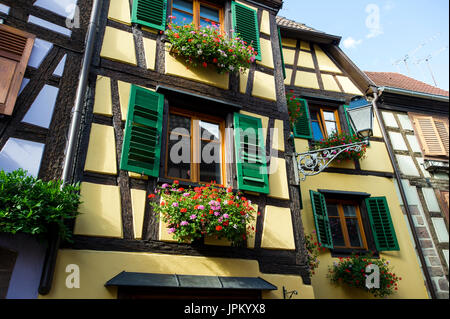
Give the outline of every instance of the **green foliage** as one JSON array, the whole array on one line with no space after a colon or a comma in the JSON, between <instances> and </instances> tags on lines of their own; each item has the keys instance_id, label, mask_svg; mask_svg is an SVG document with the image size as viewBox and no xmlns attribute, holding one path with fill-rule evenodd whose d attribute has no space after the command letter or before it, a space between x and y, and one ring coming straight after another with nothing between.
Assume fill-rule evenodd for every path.
<instances>
[{"instance_id":1,"label":"green foliage","mask_svg":"<svg viewBox=\"0 0 450 319\"><path fill-rule=\"evenodd\" d=\"M174 23L170 23L165 33L172 46L172 51L184 58L187 65L194 67L200 65L205 68L211 64L215 65L220 74L229 72L233 73L239 71L244 72L255 60L256 51L253 47L237 37L229 39L221 33L219 27L216 25L198 28L193 23L180 26ZM170 19L176 19L172 15Z\"/></svg>"},{"instance_id":2,"label":"green foliage","mask_svg":"<svg viewBox=\"0 0 450 319\"><path fill-rule=\"evenodd\" d=\"M254 220L254 209L249 201L239 193L235 195L230 188L226 189L218 185L209 185L186 189L178 187L178 183L176 180L173 185L164 184L155 193L161 195L162 199L161 203L157 202L150 202L157 216L161 215L161 218L168 226L167 232L180 242L200 238L205 235L216 237L219 239L225 238L232 242L232 244L237 246L243 244L247 237L254 231L254 227L249 224ZM151 194L148 198L157 198L155 194Z\"/></svg>"},{"instance_id":3,"label":"green foliage","mask_svg":"<svg viewBox=\"0 0 450 319\"><path fill-rule=\"evenodd\" d=\"M45 182L28 175L24 170L20 169L10 173L5 173L2 169L0 172L0 232L10 233L14 234L20 232L37 236L38 238L45 239L51 225L57 225L62 240L70 240L71 236L71 232L64 223L65 220L74 219L78 214L77 209L80 202L79 185L67 185L61 188L62 181L53 181Z\"/></svg>"},{"instance_id":4,"label":"green foliage","mask_svg":"<svg viewBox=\"0 0 450 319\"><path fill-rule=\"evenodd\" d=\"M353 254L351 257L343 258L339 258L339 262L334 262L333 266L329 266L329 271L327 277L335 284L345 284L351 287L359 288L367 291L377 297L386 297L398 290L398 283L402 278L398 277L392 271L388 261L383 258L379 259L374 259L372 254L365 256L361 256ZM379 266L380 276L380 287L368 289L366 286L366 267L372 264Z\"/></svg>"},{"instance_id":5,"label":"green foliage","mask_svg":"<svg viewBox=\"0 0 450 319\"><path fill-rule=\"evenodd\" d=\"M305 243L307 251L308 262L310 270L313 275L315 274L315 269L318 268L320 262L318 259L319 254L319 250L321 249L325 250L325 248L320 246L322 245L321 244L317 242L312 234L308 235L305 235ZM315 231L312 232L315 233Z\"/></svg>"},{"instance_id":6,"label":"green foliage","mask_svg":"<svg viewBox=\"0 0 450 319\"><path fill-rule=\"evenodd\" d=\"M353 135L343 132L341 133L335 133L331 135L327 138L323 138L322 140L316 142L314 146L314 150L318 150L322 149L349 144L361 142L364 140L357 135ZM337 162L344 161L360 160L364 158L366 153L367 145L363 144L361 146L361 150L357 152L352 150L347 150L342 153L336 158Z\"/></svg>"},{"instance_id":7,"label":"green foliage","mask_svg":"<svg viewBox=\"0 0 450 319\"><path fill-rule=\"evenodd\" d=\"M300 101L298 99L294 94L292 90L290 90L290 91L286 93L287 104L288 108L288 112L290 120L291 125L294 126L298 119L302 114Z\"/></svg>"}]
</instances>

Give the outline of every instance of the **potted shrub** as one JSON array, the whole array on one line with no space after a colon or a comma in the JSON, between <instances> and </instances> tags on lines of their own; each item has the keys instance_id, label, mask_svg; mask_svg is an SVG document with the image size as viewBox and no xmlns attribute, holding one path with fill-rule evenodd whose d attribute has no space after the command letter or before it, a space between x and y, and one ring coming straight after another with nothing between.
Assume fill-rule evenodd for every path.
<instances>
[{"instance_id":1,"label":"potted shrub","mask_svg":"<svg viewBox=\"0 0 450 319\"><path fill-rule=\"evenodd\" d=\"M181 25L171 22L165 32L168 41L171 45L170 52L184 59L188 67L194 67L201 66L206 68L210 65L215 65L219 74L230 73L245 72L254 61L257 54L251 44L246 43L238 37L234 37L228 38L221 33L219 26L215 25L199 28L196 27L194 23ZM172 15L170 18L175 19Z\"/></svg>"},{"instance_id":2,"label":"potted shrub","mask_svg":"<svg viewBox=\"0 0 450 319\"><path fill-rule=\"evenodd\" d=\"M359 288L372 294L376 297L386 297L395 293L398 289L398 283L402 278L397 276L391 269L389 261L383 258L374 260L373 255L361 256L353 254L351 257L343 258L339 258L339 262L334 262L332 266L329 267L329 271L327 276L333 284L340 285L344 284L350 287ZM366 278L368 275L366 272L366 267L370 265L375 265L378 267L380 276L379 288L367 288L366 283Z\"/></svg>"},{"instance_id":3,"label":"potted shrub","mask_svg":"<svg viewBox=\"0 0 450 319\"><path fill-rule=\"evenodd\" d=\"M53 181L45 182L28 175L24 170L20 169L9 173L0 170L0 232L16 234L20 232L34 236L40 239L46 239L50 231L58 231L62 240L71 241L71 231L65 222L76 218L80 202L79 185L66 185L62 187L62 181Z\"/></svg>"},{"instance_id":4,"label":"potted shrub","mask_svg":"<svg viewBox=\"0 0 450 319\"><path fill-rule=\"evenodd\" d=\"M241 193L235 194L231 188L226 189L218 185L212 184L193 188L185 189L179 186L179 182L175 181L173 185L164 184L154 191L157 193L149 195L149 198L155 198L161 195L161 202L157 201L149 202L157 216L168 225L167 232L180 242L199 239L207 235L216 237L219 239L226 238L235 246L242 245L245 241L254 231L254 227L249 224L254 220L254 216L255 212L250 201L243 197Z\"/></svg>"},{"instance_id":5,"label":"potted shrub","mask_svg":"<svg viewBox=\"0 0 450 319\"><path fill-rule=\"evenodd\" d=\"M345 132L341 133L337 133L331 134L328 138L324 138L316 142L313 147L313 150L318 150L330 148L343 145L361 142L364 140L356 135L352 135ZM337 156L336 159L339 164L342 161L350 161L359 160L365 158L365 154L367 149L367 144L361 144L360 147L356 147L350 150L346 150ZM338 153L335 149L326 154L330 157Z\"/></svg>"}]
</instances>

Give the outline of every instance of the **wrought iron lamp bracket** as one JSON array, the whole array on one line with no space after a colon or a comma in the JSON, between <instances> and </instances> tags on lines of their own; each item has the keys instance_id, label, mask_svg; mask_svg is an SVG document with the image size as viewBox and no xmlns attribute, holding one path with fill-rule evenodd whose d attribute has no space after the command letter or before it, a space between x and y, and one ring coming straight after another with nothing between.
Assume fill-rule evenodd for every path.
<instances>
[{"instance_id":1,"label":"wrought iron lamp bracket","mask_svg":"<svg viewBox=\"0 0 450 319\"><path fill-rule=\"evenodd\" d=\"M287 290L284 285L283 288L283 299L292 299L294 295L298 295L298 291L296 290L291 291L287 291Z\"/></svg>"}]
</instances>

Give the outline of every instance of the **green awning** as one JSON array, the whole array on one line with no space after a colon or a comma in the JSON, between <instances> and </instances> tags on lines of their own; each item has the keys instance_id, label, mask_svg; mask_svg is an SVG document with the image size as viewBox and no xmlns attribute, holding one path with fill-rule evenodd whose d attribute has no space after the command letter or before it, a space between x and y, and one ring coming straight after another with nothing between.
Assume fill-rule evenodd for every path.
<instances>
[{"instance_id":1,"label":"green awning","mask_svg":"<svg viewBox=\"0 0 450 319\"><path fill-rule=\"evenodd\" d=\"M131 287L164 288L205 289L230 289L253 290L277 290L277 287L259 277L233 277L203 276L180 275L172 274L158 274L127 272L123 271L113 278L108 281L105 286Z\"/></svg>"}]
</instances>

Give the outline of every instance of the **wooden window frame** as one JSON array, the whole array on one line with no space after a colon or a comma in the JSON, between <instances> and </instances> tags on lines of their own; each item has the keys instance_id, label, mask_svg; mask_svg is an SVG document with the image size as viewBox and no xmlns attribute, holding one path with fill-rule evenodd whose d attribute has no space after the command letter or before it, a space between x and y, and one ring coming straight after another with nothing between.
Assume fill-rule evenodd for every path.
<instances>
[{"instance_id":1,"label":"wooden window frame","mask_svg":"<svg viewBox=\"0 0 450 319\"><path fill-rule=\"evenodd\" d=\"M221 185L225 185L227 180L226 177L225 152L226 139L225 136L225 119L197 112L187 111L183 109L175 107L170 108L167 120L167 124L166 155L164 167L164 177L171 180L176 179L180 181L197 184L207 184L210 182L204 182L200 181L200 159L197 158L200 150L200 133L199 126L195 125L195 121L205 121L219 125L220 136L221 162ZM173 114L191 118L191 134L190 138L191 150L190 154L191 156L190 160L191 170L191 179L187 179L172 177L168 175L168 165L170 152L169 152L170 128L170 116Z\"/></svg>"},{"instance_id":2,"label":"wooden window frame","mask_svg":"<svg viewBox=\"0 0 450 319\"><path fill-rule=\"evenodd\" d=\"M219 11L219 20L221 21L215 21L209 20L219 25L221 32L224 33L224 21L225 23L224 14L224 7L217 4L202 0L183 0L185 1L192 2L193 4L193 23L194 21L196 27L199 28L200 26L200 6L203 5L210 8L215 9ZM178 9L174 8L173 3L173 1L171 1L171 14L172 16L176 16L176 14L173 10L185 13L191 15L191 13Z\"/></svg>"},{"instance_id":3,"label":"wooden window frame","mask_svg":"<svg viewBox=\"0 0 450 319\"><path fill-rule=\"evenodd\" d=\"M338 212L341 225L341 229L344 237L345 246L337 246L335 244L333 249L341 250L343 249L356 250L368 250L367 238L366 236L359 203L355 201L348 200L326 199L326 204L333 204L337 205ZM358 225L360 229L361 238L363 246L359 247L353 247L350 242L349 235L347 228L346 219L358 219ZM345 217L343 209L343 205L353 205L356 209L356 217ZM335 218L339 218L337 217L328 215L328 219Z\"/></svg>"},{"instance_id":4,"label":"wooden window frame","mask_svg":"<svg viewBox=\"0 0 450 319\"><path fill-rule=\"evenodd\" d=\"M319 120L318 122L324 139L325 138L329 138L328 133L326 129L326 122L323 111L333 112L336 120L337 130L338 135L342 132L342 128L339 115L339 110L334 108L326 107L314 104L310 106L310 115L312 110L317 112L319 116ZM317 141L314 137L313 130L312 132L312 139L313 141ZM312 124L313 120L312 116L310 116Z\"/></svg>"}]
</instances>

